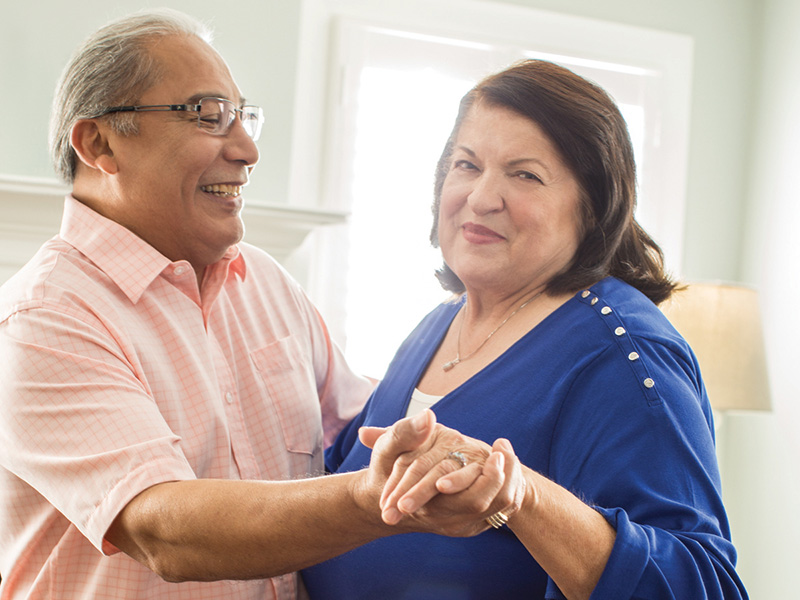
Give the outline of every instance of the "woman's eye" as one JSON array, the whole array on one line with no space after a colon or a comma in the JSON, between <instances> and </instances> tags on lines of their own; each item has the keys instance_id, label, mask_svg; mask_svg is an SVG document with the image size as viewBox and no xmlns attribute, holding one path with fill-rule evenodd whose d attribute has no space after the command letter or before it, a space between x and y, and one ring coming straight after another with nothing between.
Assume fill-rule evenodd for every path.
<instances>
[{"instance_id":1,"label":"woman's eye","mask_svg":"<svg viewBox=\"0 0 800 600\"><path fill-rule=\"evenodd\" d=\"M541 183L541 179L539 177L532 173L526 171L522 171L517 173L515 175L521 179L536 181L537 181Z\"/></svg>"}]
</instances>

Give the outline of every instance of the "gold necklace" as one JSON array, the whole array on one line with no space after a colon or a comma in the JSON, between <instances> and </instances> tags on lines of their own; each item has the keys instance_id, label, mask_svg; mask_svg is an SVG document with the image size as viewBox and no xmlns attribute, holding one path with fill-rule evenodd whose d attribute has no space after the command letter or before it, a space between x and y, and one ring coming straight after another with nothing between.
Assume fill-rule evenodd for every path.
<instances>
[{"instance_id":1,"label":"gold necklace","mask_svg":"<svg viewBox=\"0 0 800 600\"><path fill-rule=\"evenodd\" d=\"M489 334L478 347L463 358L460 355L460 349L461 335L465 318L462 318L459 328L457 339L457 348L456 357L452 360L443 364L442 369L446 372L450 370L463 361L468 359L478 352L500 328L504 326L513 316L531 302L540 296L545 291L543 289L516 309L491 332ZM465 302L464 308L467 307Z\"/></svg>"}]
</instances>

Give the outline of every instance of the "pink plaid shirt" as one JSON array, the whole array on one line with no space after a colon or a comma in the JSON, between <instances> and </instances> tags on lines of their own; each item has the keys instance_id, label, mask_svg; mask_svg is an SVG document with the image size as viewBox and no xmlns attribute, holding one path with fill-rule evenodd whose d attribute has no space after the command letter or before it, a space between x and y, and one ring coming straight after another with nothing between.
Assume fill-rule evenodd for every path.
<instances>
[{"instance_id":1,"label":"pink plaid shirt","mask_svg":"<svg viewBox=\"0 0 800 600\"><path fill-rule=\"evenodd\" d=\"M323 445L360 409L372 385L349 370L319 316L298 285L266 254L244 243L230 249L224 258L207 269L200 290L192 267L185 261L172 262L126 229L67 196L60 235L45 244L33 259L0 290L0 598L179 599L294 598L298 582L295 574L262 581L170 584L103 540L106 531L120 510L138 493L160 482L201 478L250 479L287 479L321 473Z\"/></svg>"}]
</instances>

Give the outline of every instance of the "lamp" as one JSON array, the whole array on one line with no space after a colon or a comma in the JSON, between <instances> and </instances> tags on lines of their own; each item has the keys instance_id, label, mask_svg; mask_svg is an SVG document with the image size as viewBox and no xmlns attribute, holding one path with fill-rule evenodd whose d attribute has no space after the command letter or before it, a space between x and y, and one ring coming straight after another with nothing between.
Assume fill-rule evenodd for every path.
<instances>
[{"instance_id":1,"label":"lamp","mask_svg":"<svg viewBox=\"0 0 800 600\"><path fill-rule=\"evenodd\" d=\"M693 349L698 359L711 404L715 410L770 410L771 406L761 321L756 290L742 286L729 284L691 283L683 290L675 292L670 299L661 305L661 309Z\"/></svg>"}]
</instances>

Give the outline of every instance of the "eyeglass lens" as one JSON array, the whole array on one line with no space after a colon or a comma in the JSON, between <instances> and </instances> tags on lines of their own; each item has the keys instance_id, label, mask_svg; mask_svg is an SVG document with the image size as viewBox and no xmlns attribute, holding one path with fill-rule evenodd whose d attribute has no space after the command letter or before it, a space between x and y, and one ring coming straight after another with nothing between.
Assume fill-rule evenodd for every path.
<instances>
[{"instance_id":1,"label":"eyeglass lens","mask_svg":"<svg viewBox=\"0 0 800 600\"><path fill-rule=\"evenodd\" d=\"M200 109L198 113L198 126L214 135L224 135L228 132L236 117L236 112L240 112L242 124L247 134L254 140L258 139L263 121L261 110L258 106L244 106L240 109L236 109L235 105L231 102L226 100L213 98L203 98L200 102Z\"/></svg>"}]
</instances>

